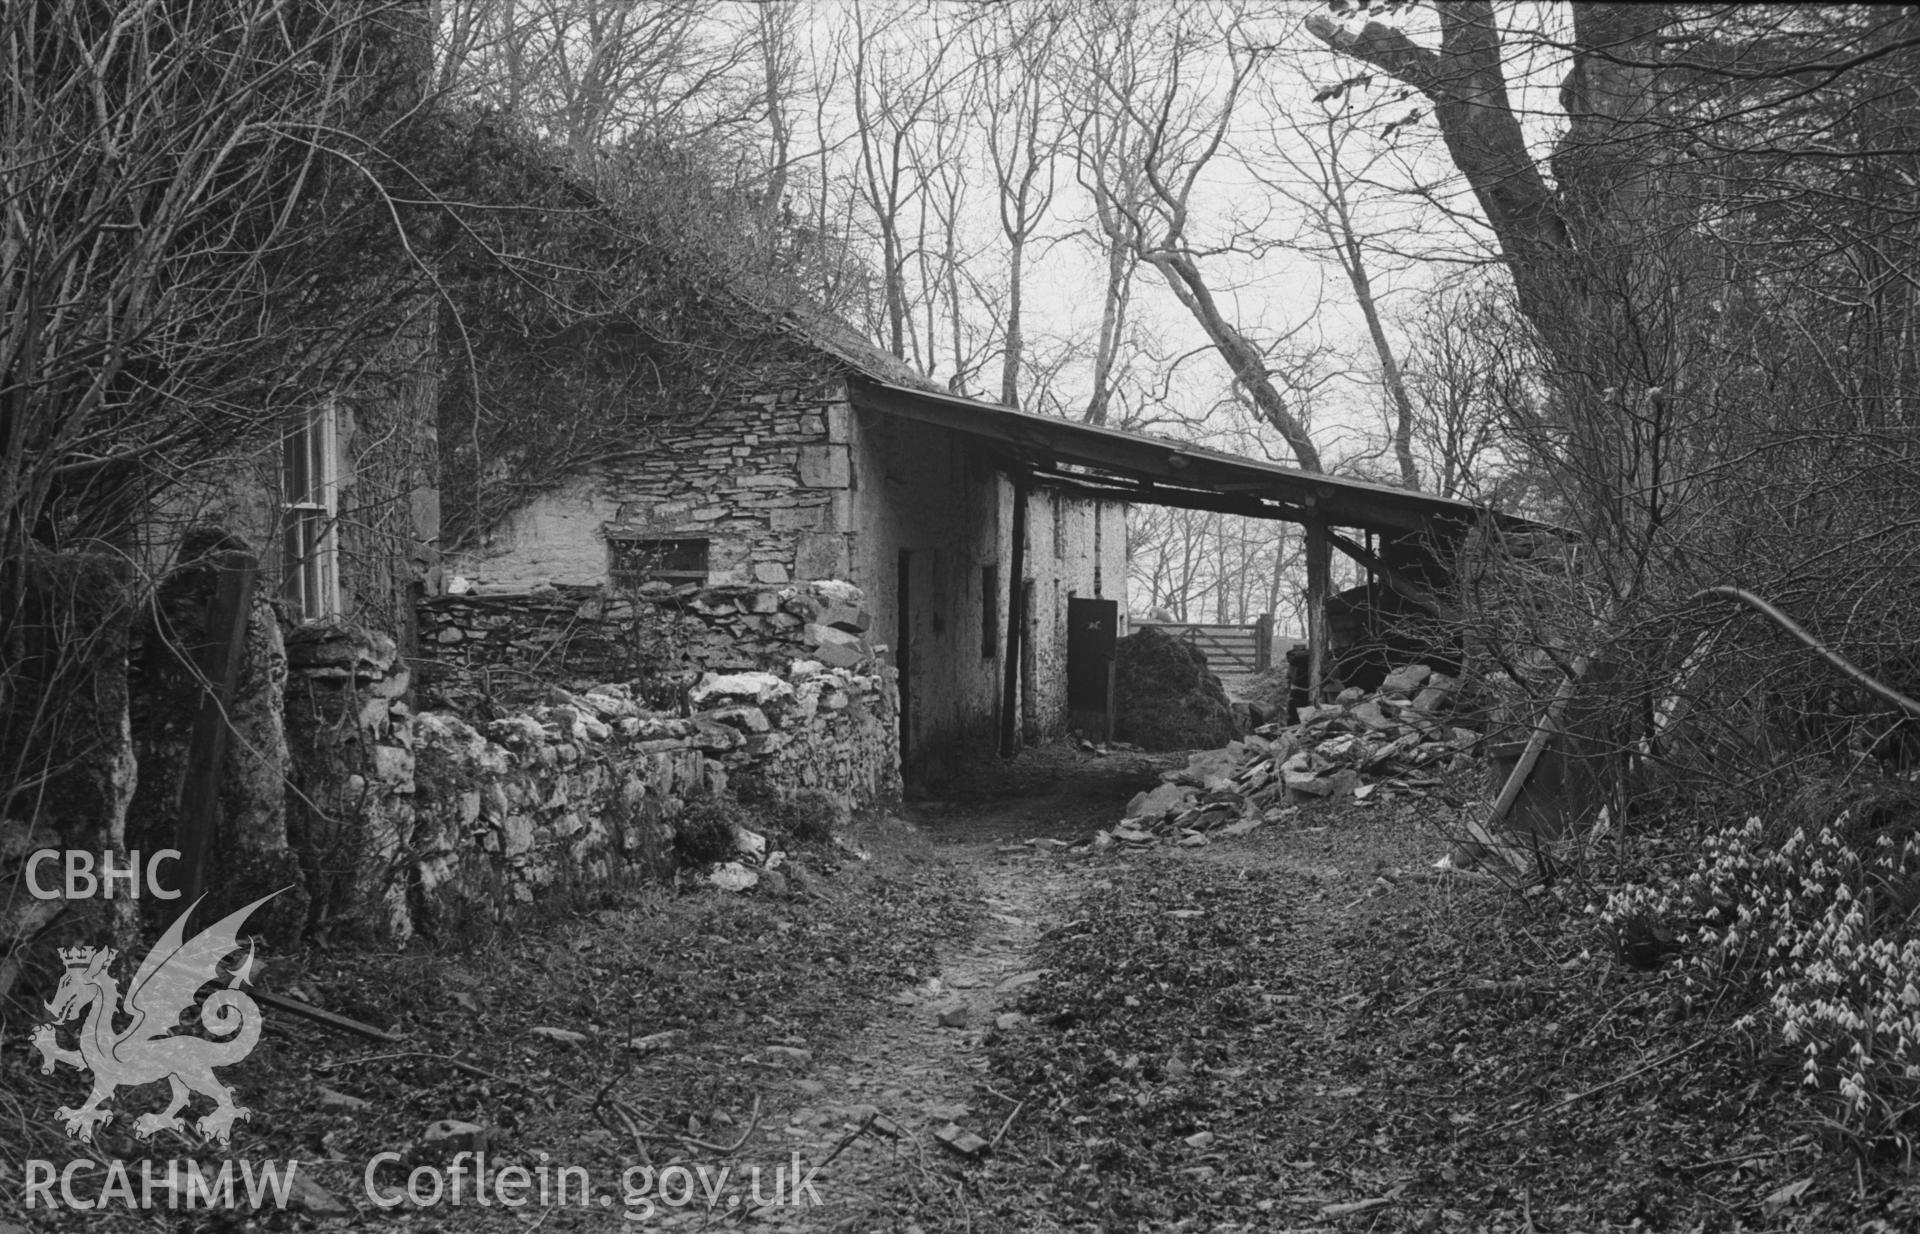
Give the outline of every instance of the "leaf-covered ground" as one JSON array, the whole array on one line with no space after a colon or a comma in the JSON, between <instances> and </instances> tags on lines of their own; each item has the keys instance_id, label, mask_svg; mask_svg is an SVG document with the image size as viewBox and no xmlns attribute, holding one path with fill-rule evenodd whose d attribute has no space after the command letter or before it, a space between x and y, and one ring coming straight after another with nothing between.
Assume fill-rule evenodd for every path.
<instances>
[{"instance_id":1,"label":"leaf-covered ground","mask_svg":"<svg viewBox=\"0 0 1920 1234\"><path fill-rule=\"evenodd\" d=\"M280 957L266 986L396 1031L398 1044L370 1044L278 1014L251 1059L222 1073L256 1112L225 1157L302 1159L342 1212L86 1213L94 1229L748 1229L776 1231L1323 1230L1902 1230L1920 1228L1920 1201L1901 1161L1852 1159L1842 1139L1818 1140L1818 1106L1795 1089L1794 1059L1728 1029L1740 1008L1690 1005L1668 977L1625 969L1594 938L1582 895L1518 898L1482 878L1434 873L1436 800L1311 807L1251 835L1210 845L1076 856L1036 838L1085 839L1163 766L1145 758L1101 760L1058 750L957 783L908 811L922 826L875 819L847 838L872 860L829 845L804 850L791 896L643 889L561 904L504 936L436 950ZM362 1172L376 1153L403 1154L381 1186L399 1185L412 1165L447 1163L419 1143L426 1125L444 1118L483 1125L492 1167L571 1162L606 1185L637 1164L723 1167L845 1152L821 1177L822 1209L683 1204L640 1223L625 1204L380 1210L367 1203ZM24 1044L34 1008L11 1007L0 1057L0 1206L20 1199L21 1162L82 1154L52 1126L52 1110L81 1096L74 1072L43 1078ZM187 1135L141 1145L126 1135L132 1113L163 1103L159 1087L119 1094L102 1156L222 1158ZM81 1215L0 1209L0 1225L71 1230ZM933 1136L948 1119L993 1147L964 1156ZM973 1005L962 1024L936 1020L958 997Z\"/></svg>"},{"instance_id":2,"label":"leaf-covered ground","mask_svg":"<svg viewBox=\"0 0 1920 1234\"><path fill-rule=\"evenodd\" d=\"M1122 854L1097 865L1070 920L1048 935L1035 959L1052 973L1026 996L1036 1026L995 1039L997 1089L1024 1108L997 1161L977 1175L975 1228L1123 1230L1330 1229L1413 1230L1831 1230L1920 1228L1920 1203L1896 1162L1859 1170L1802 1131L1816 1115L1794 1090L1794 1061L1727 1032L1728 1009L1688 1006L1659 975L1635 973L1600 951L1585 917L1549 895L1524 901L1478 880L1435 874L1428 863L1443 847L1412 807L1346 807L1205 849Z\"/></svg>"},{"instance_id":3,"label":"leaf-covered ground","mask_svg":"<svg viewBox=\"0 0 1920 1234\"><path fill-rule=\"evenodd\" d=\"M430 1229L621 1228L620 1177L645 1151L660 1163L688 1156L680 1135L694 1142L759 1145L794 1072L851 1037L891 992L932 974L936 943L968 934L978 910L977 894L965 870L938 859L924 835L896 820L865 822L845 839L872 859L830 845L803 851L790 897L642 888L571 903L509 934L474 945L394 954L310 954L284 959L268 973L266 988L393 1030L401 1044L370 1043L270 1011L263 1040L248 1059L220 1073L254 1112L224 1152L185 1132L138 1143L129 1133L133 1114L165 1105L164 1084L120 1091L96 1153L61 1136L52 1111L84 1096L84 1081L69 1069L44 1078L25 1042L31 1008L12 1007L1 1062L6 1144L0 1154L0 1211L44 1229L255 1229L343 1225ZM305 1211L129 1212L21 1211L22 1163L33 1157L61 1163L85 1156L119 1157L137 1168L142 1159L301 1160L328 1195L354 1211L328 1218ZM418 1147L427 1125L447 1118L481 1125L492 1167L579 1164L616 1197L610 1212L575 1207L376 1209L365 1199L364 1168L379 1153L400 1152L404 1163L379 1175L380 1194L390 1196L416 1162L444 1168L448 1156ZM100 1177L81 1175L80 1196L98 1194ZM627 1043L670 1032L642 1051Z\"/></svg>"}]
</instances>

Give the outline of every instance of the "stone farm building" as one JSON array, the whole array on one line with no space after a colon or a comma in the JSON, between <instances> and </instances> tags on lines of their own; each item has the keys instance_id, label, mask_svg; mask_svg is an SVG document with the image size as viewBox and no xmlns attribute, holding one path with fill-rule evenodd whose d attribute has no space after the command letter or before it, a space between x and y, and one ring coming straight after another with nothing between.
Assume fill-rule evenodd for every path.
<instances>
[{"instance_id":1,"label":"stone farm building","mask_svg":"<svg viewBox=\"0 0 1920 1234\"><path fill-rule=\"evenodd\" d=\"M278 887L269 933L451 934L555 888L677 868L677 821L690 804L732 790L823 796L840 813L888 801L910 780L935 780L963 751L1014 747L1094 724L1113 640L1125 633L1129 506L1144 501L1302 522L1323 563L1330 544L1411 595L1434 575L1433 530L1475 518L1467 505L974 401L932 387L840 323L803 307L776 311L714 288L670 296L642 328L614 313L533 338L505 327L458 355L430 295L398 306L392 336L349 377L288 399L276 422L142 512L132 553L73 552L35 567L45 646L67 629L92 629L98 648L56 692L73 700L86 743L46 754L60 777L24 817L0 817L0 879L38 846L182 852L183 886L223 913ZM483 437L476 355L525 345L561 352L584 373L605 361L655 376L660 402L611 405L617 449L545 471L513 451L543 428L532 402L569 400L577 387L536 365L528 388L498 380L485 397L522 439ZM53 909L38 901L0 909L0 935L23 940L54 928ZM588 194L568 187L568 208L598 209Z\"/></svg>"},{"instance_id":2,"label":"stone farm building","mask_svg":"<svg viewBox=\"0 0 1920 1234\"><path fill-rule=\"evenodd\" d=\"M91 847L182 848L189 881L220 912L281 886L273 932L452 933L557 887L676 867L676 821L690 803L731 789L823 794L841 812L885 802L909 780L935 780L961 751L1012 747L1086 725L1087 681L1125 622L1130 504L1156 502L1296 521L1400 587L1417 593L1431 529L1472 519L1467 505L969 400L924 385L840 325L773 318L714 410L642 421L631 449L568 473L445 546L443 510L474 505L445 463L447 401L434 399L425 330L404 334L393 380L319 393L275 435L150 531L156 602L98 617L113 628L98 692L131 718L103 717L101 746L76 768L139 766L131 796L102 809L24 820L8 851L30 852L42 830ZM23 938L47 923L9 914L0 927ZM1365 529L1366 545L1338 536L1331 527Z\"/></svg>"},{"instance_id":3,"label":"stone farm building","mask_svg":"<svg viewBox=\"0 0 1920 1234\"><path fill-rule=\"evenodd\" d=\"M1069 681L1101 676L1085 641L1068 636L1099 612L1109 640L1124 634L1129 563L1127 511L1139 501L1300 522L1323 564L1330 548L1347 553L1393 594L1422 604L1446 574L1447 545L1483 513L1460 501L1239 457L1146 435L1023 412L938 391L832 319L788 317L765 345L765 374L756 391L695 419L655 421L639 449L578 473L492 523L478 540L443 563L454 592L421 605L421 655L470 685L476 667L541 679L565 668L583 682L606 676L627 615L669 601L699 610L712 627L697 646L663 649L664 666L711 671L776 667L802 653L835 668L876 661L897 671L899 770L908 781L937 777L960 750L1014 749L1103 719L1069 709ZM825 617L772 604L768 592L821 580L846 580L861 590L863 611ZM1328 620L1316 603L1309 620L1324 639Z\"/></svg>"},{"instance_id":4,"label":"stone farm building","mask_svg":"<svg viewBox=\"0 0 1920 1234\"><path fill-rule=\"evenodd\" d=\"M991 747L1008 728L1025 741L1057 736L1068 728L1065 658L1069 599L1105 599L1124 614L1128 563L1126 501L1076 488L1069 477L1036 478L1018 457L987 438L917 418L921 409L976 405L924 388L858 339L814 325L797 341L780 383L690 423L659 423L644 449L576 476L490 527L478 546L445 563L457 594L426 605L423 652L444 664L498 660L517 638L523 653L541 654L549 644L528 642L522 621L476 626L486 608L524 615L544 595L549 627L582 628L581 613L603 614L608 595L699 585L702 605L727 604L728 589L759 592L817 580L846 580L861 589L865 611L817 631L815 656L829 666L852 666L875 652L898 669L901 767L908 778L939 771L962 747ZM753 668L755 627L797 621L783 613L745 614L734 668Z\"/></svg>"}]
</instances>

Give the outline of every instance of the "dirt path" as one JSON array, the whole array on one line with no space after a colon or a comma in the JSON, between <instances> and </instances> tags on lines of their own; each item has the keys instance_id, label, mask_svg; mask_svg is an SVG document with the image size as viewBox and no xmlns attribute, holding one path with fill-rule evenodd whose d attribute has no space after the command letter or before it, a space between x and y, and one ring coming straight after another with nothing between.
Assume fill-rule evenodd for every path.
<instances>
[{"instance_id":1,"label":"dirt path","mask_svg":"<svg viewBox=\"0 0 1920 1234\"><path fill-rule=\"evenodd\" d=\"M769 1147L781 1144L807 1168L840 1153L812 1179L823 1207L806 1211L773 1207L752 1218L754 1225L781 1231L867 1230L892 1227L903 1207L936 1204L945 1182L925 1165L946 1150L933 1132L952 1123L990 1141L999 1127L995 1109L983 1108L978 1090L987 1081L983 1041L1007 1001L1030 977L1026 956L1047 925L1046 905L1060 901L1075 872L1063 862L1046 856L998 854L988 845L971 844L949 852L950 859L976 865L987 918L974 937L942 953L939 973L895 997L863 1032L835 1045L807 1076L790 1081L796 1104L783 1118L787 1126L769 1128ZM868 1131L846 1141L864 1123Z\"/></svg>"},{"instance_id":2,"label":"dirt path","mask_svg":"<svg viewBox=\"0 0 1920 1234\"><path fill-rule=\"evenodd\" d=\"M1018 778L999 777L982 784L956 786L946 801L918 803L905 812L933 835L943 858L970 870L981 891L981 918L975 933L940 950L938 973L895 995L864 1030L823 1050L806 1073L788 1082L791 1105L774 1110L761 1154L797 1159L821 1206L770 1206L745 1215L748 1228L800 1232L917 1229L908 1214L951 1211L964 1205L938 1160L953 1153L934 1133L951 1125L991 1143L1014 1109L991 1093L983 1044L1021 989L1039 975L1029 962L1030 952L1088 874L1084 861L1062 855L1057 839L1084 838L1095 826L1110 824L1129 795L1148 784L1165 761L1141 757L1091 763L1066 757L1063 762L1023 767ZM662 1218L658 1228L699 1228L714 1216L691 1211Z\"/></svg>"}]
</instances>

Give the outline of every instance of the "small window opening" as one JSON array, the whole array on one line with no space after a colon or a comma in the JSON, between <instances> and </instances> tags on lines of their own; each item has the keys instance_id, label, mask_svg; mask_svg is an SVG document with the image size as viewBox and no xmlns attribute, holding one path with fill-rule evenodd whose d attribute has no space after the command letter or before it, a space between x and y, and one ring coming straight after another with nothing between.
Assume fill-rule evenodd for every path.
<instances>
[{"instance_id":1,"label":"small window opening","mask_svg":"<svg viewBox=\"0 0 1920 1234\"><path fill-rule=\"evenodd\" d=\"M616 587L632 587L653 581L681 584L690 582L705 584L708 576L709 542L704 539L610 539L609 544L609 576Z\"/></svg>"}]
</instances>

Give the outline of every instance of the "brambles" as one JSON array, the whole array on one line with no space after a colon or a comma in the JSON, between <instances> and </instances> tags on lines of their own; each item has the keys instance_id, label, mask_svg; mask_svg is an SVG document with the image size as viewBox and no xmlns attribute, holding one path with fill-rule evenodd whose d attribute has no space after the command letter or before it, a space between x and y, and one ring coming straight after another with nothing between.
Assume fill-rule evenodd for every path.
<instances>
[{"instance_id":1,"label":"brambles","mask_svg":"<svg viewBox=\"0 0 1920 1234\"><path fill-rule=\"evenodd\" d=\"M800 791L787 800L779 821L790 836L796 841L822 843L831 841L835 825L839 820L840 810L832 798L822 791L810 789Z\"/></svg>"},{"instance_id":2,"label":"brambles","mask_svg":"<svg viewBox=\"0 0 1920 1234\"><path fill-rule=\"evenodd\" d=\"M692 803L674 821L674 852L684 864L703 864L728 860L735 852L737 831L744 821L743 812L738 802L729 796L708 797Z\"/></svg>"},{"instance_id":3,"label":"brambles","mask_svg":"<svg viewBox=\"0 0 1920 1234\"><path fill-rule=\"evenodd\" d=\"M808 787L784 795L759 773L738 777L733 784L735 796L751 813L753 829L784 836L795 843L828 843L847 820L847 808L829 792Z\"/></svg>"}]
</instances>

